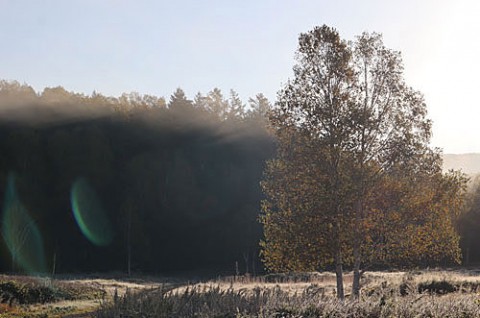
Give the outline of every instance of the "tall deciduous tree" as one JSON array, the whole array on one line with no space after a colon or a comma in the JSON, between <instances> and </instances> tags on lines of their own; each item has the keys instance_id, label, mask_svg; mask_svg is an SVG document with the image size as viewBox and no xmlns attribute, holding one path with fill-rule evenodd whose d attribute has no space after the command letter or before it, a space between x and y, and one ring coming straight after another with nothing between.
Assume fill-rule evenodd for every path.
<instances>
[{"instance_id":1,"label":"tall deciduous tree","mask_svg":"<svg viewBox=\"0 0 480 318\"><path fill-rule=\"evenodd\" d=\"M410 171L410 175L423 174L427 183L447 179L441 175L441 162L438 153L430 148L431 123L426 117L426 107L422 95L405 84L402 75L403 67L399 53L384 47L381 35L364 33L352 43L345 42L334 29L323 26L301 35L293 79L280 91L276 105L271 117L272 124L281 143L287 142L280 148L278 161L272 161L267 170L264 188L270 200L265 206L264 222L266 237L264 244L264 254L267 265L271 262L269 249L277 239L270 229L283 223L273 221L278 210L289 215L311 213L306 224L322 224L315 239L321 238L326 250L323 257L334 261L337 275L337 297L343 298L343 264L345 260L353 265L354 276L352 290L354 297L359 295L361 270L368 262L368 243L372 241L367 232L377 226L375 219L367 216L379 209L378 202L370 198L380 190L383 182L394 176L398 170ZM397 209L419 208L418 212L424 215L438 213L444 206L434 206L435 196L427 196L422 199L418 197L410 198L412 206ZM461 200L462 178L453 178L455 182L448 183L454 188L437 189L444 198L450 190L452 200ZM300 194L292 199L290 189L280 197L273 195L278 187L291 186L299 182L307 195ZM293 176L277 178L293 159L294 169L287 170ZM453 223L436 224L435 230L447 230L452 233ZM284 134L302 136L302 142L293 141ZM421 207L414 204L417 199L427 204ZM452 209L444 209L445 214L456 214ZM414 225L415 231L420 231L421 227ZM400 186L412 186L403 182ZM456 244L453 238L448 244ZM288 182L278 181L287 178ZM322 228L325 223L328 230Z\"/></svg>"}]
</instances>

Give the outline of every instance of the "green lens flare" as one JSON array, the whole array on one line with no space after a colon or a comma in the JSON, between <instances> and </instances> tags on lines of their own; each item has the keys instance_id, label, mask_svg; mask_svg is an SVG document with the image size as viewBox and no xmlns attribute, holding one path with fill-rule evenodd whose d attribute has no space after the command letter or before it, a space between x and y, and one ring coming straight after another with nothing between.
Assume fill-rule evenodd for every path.
<instances>
[{"instance_id":1,"label":"green lens flare","mask_svg":"<svg viewBox=\"0 0 480 318\"><path fill-rule=\"evenodd\" d=\"M7 180L6 195L4 200L3 217L2 232L6 245L10 251L12 266L12 270L15 270L14 266L18 265L24 270L32 274L46 273L46 263L42 236L37 226L25 207L21 202L17 193L15 185L15 177L13 173L9 173Z\"/></svg>"},{"instance_id":2,"label":"green lens flare","mask_svg":"<svg viewBox=\"0 0 480 318\"><path fill-rule=\"evenodd\" d=\"M113 241L113 230L105 212L101 205L96 193L85 178L79 178L72 184L71 195L71 203L74 216L80 229L87 239L91 241L94 244L100 246L107 246Z\"/></svg>"}]
</instances>

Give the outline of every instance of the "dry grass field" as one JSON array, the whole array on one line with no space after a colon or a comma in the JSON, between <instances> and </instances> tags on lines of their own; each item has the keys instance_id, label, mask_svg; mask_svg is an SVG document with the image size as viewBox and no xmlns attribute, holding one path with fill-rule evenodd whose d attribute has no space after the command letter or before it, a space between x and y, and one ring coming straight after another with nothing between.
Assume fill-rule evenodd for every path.
<instances>
[{"instance_id":1,"label":"dry grass field","mask_svg":"<svg viewBox=\"0 0 480 318\"><path fill-rule=\"evenodd\" d=\"M273 274L258 277L223 277L198 283L186 283L181 280L153 278L135 279L107 278L69 278L55 279L0 275L0 317L199 317L263 317L267 318L334 317L405 317L480 317L480 270L423 270L404 272L367 272L362 280L363 286L360 299L354 300L347 294L352 278L348 272L345 277L347 299L342 303L335 298L335 274L329 273Z\"/></svg>"},{"instance_id":2,"label":"dry grass field","mask_svg":"<svg viewBox=\"0 0 480 318\"><path fill-rule=\"evenodd\" d=\"M312 273L288 275L269 275L257 278L243 277L230 277L174 288L159 288L134 294L130 293L112 303L103 306L96 314L97 317L260 317L290 318L311 317L402 317L406 318L423 317L480 317L480 273L473 270L429 270L406 272L376 272L366 273L363 279L363 287L360 299L354 300L349 297L342 303L335 298L335 276L331 273ZM351 274L346 273L346 284L351 283Z\"/></svg>"},{"instance_id":3,"label":"dry grass field","mask_svg":"<svg viewBox=\"0 0 480 318\"><path fill-rule=\"evenodd\" d=\"M18 317L93 317L96 310L103 305L113 301L114 297L122 297L127 293L135 293L145 289L156 288L161 284L152 280L134 280L106 278L63 278L53 280L49 278L20 276L14 276L0 275L0 318Z\"/></svg>"}]
</instances>

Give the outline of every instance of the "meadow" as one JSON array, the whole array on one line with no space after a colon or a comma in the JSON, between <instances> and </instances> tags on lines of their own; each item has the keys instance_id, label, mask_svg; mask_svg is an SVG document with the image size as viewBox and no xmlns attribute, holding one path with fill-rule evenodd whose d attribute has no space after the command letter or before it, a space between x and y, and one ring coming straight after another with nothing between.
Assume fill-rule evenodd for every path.
<instances>
[{"instance_id":1,"label":"meadow","mask_svg":"<svg viewBox=\"0 0 480 318\"><path fill-rule=\"evenodd\" d=\"M356 300L347 293L345 302L335 298L335 274L328 272L318 273L270 274L256 277L246 276L219 277L211 280L188 280L184 278L148 277L125 278L119 275L47 278L0 275L0 317L99 317L239 317L289 318L312 317L371 317L480 317L480 270L443 270L428 270L384 272L367 272L362 279L363 286L360 298ZM346 291L352 280L351 272L345 275Z\"/></svg>"},{"instance_id":2,"label":"meadow","mask_svg":"<svg viewBox=\"0 0 480 318\"><path fill-rule=\"evenodd\" d=\"M146 280L136 279L125 279L105 275L99 276L61 276L57 278L10 275L0 275L0 317L4 318L25 317L93 317L98 308L112 302L115 297L123 296L128 292L135 293L141 290L161 286L153 279Z\"/></svg>"},{"instance_id":3,"label":"meadow","mask_svg":"<svg viewBox=\"0 0 480 318\"><path fill-rule=\"evenodd\" d=\"M146 289L137 293L128 292L123 296L101 306L100 310L96 312L95 317L256 317L274 318L329 317L480 317L480 273L474 270L425 270L405 272L376 272L366 273L362 281L363 287L360 299L356 300L348 296L342 303L335 298L335 276L331 273L309 273L289 275L268 275L256 278L246 277L227 277L194 284L188 284L177 288L161 286L153 289ZM346 284L352 281L351 274L346 274Z\"/></svg>"}]
</instances>

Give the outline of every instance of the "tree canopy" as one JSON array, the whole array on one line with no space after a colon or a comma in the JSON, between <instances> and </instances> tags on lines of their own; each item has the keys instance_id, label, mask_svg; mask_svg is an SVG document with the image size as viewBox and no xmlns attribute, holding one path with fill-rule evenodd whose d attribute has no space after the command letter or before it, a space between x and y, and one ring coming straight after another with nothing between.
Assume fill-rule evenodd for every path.
<instances>
[{"instance_id":1,"label":"tree canopy","mask_svg":"<svg viewBox=\"0 0 480 318\"><path fill-rule=\"evenodd\" d=\"M459 207L461 201L465 180L457 174L442 175L439 151L428 146L431 135L431 121L426 117L427 111L422 95L407 85L403 78L403 67L399 53L385 47L379 34L364 33L351 43L341 39L337 31L325 25L300 35L293 77L280 92L270 117L272 126L279 142L278 156L269 163L263 186L268 199L264 204L263 222L265 231L263 254L267 266L278 270L319 269L330 262L336 266L338 297L343 298L343 264L351 265L354 272L352 291L355 296L359 295L361 270L374 261L378 262L376 243L389 247L380 249L389 253L387 264L394 264L399 260L416 262L428 250L430 262L440 258L458 262L458 238L454 226ZM407 229L406 235L393 237L390 232L396 229L386 227L391 221Z\"/></svg>"}]
</instances>

